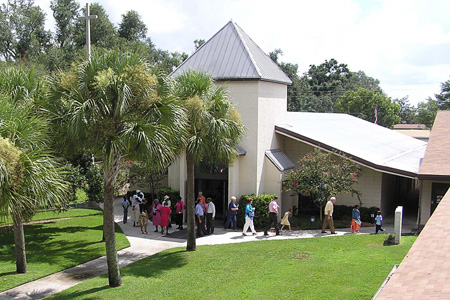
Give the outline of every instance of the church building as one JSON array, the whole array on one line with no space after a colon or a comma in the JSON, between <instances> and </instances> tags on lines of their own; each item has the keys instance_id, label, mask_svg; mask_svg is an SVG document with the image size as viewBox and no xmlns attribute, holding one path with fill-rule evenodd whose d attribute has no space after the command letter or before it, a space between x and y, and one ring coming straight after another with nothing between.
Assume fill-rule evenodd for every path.
<instances>
[{"instance_id":1,"label":"church building","mask_svg":"<svg viewBox=\"0 0 450 300\"><path fill-rule=\"evenodd\" d=\"M246 135L237 150L238 156L230 166L211 166L204 164L197 165L195 172L195 190L213 198L220 216L225 212L230 197L251 194L275 194L279 196L281 208L283 212L290 208L302 209L304 199L295 193L282 191L282 183L287 172L298 167L297 162L303 155L317 148L327 151L341 151L362 167L362 174L356 188L362 193L361 200L363 206L375 206L380 208L385 215L392 214L396 206L403 205L407 211L417 215L419 208L419 194L420 187L418 177L419 168L427 146L425 142L349 115L344 114L293 112L287 112L287 88L292 82L284 73L235 22L230 21L177 68L171 75L175 77L191 69L211 74L218 84L226 85L230 96L242 118L243 124L247 127ZM180 195L186 197L186 174L185 156L181 155L168 169L168 186L180 191ZM338 204L351 205L358 204L358 198L347 195L337 195Z\"/></svg>"}]
</instances>

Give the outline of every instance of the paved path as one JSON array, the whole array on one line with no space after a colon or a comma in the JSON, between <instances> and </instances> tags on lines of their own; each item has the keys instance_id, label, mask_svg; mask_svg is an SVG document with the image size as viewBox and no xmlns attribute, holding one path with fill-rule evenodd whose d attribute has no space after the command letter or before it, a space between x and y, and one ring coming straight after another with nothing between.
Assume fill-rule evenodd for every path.
<instances>
[{"instance_id":1,"label":"paved path","mask_svg":"<svg viewBox=\"0 0 450 300\"><path fill-rule=\"evenodd\" d=\"M63 271L53 274L0 293L0 300L25 299L40 299L67 289L84 281L107 273L106 257L99 258ZM119 225L127 237L131 246L118 252L120 268L166 249L177 247L185 247L187 242L183 239L177 239L164 237L159 233L152 232L154 229L149 222L149 235L141 234L139 227L133 227L131 223L123 224L121 200L117 199L115 202L115 220ZM255 236L243 236L241 231L238 232L216 228L214 234L197 239L197 245L208 245L234 243L265 240L277 240L320 237L330 237L330 234L323 234L318 230L308 230L287 232L283 232L281 236L276 236L272 233L269 237L264 237L262 231ZM338 237L350 233L350 229L336 230ZM372 233L374 230L373 226L368 228L361 228L361 233ZM386 228L388 232L392 232L393 228L386 224Z\"/></svg>"}]
</instances>

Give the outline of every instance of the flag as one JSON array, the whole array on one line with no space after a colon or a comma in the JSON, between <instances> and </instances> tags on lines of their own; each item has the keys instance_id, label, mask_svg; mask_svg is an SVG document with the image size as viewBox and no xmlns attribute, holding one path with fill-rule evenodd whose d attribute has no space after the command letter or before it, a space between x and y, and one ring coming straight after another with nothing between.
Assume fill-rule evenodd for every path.
<instances>
[{"instance_id":1,"label":"flag","mask_svg":"<svg viewBox=\"0 0 450 300\"><path fill-rule=\"evenodd\" d=\"M375 118L375 122L373 123L378 124L378 106L376 105L374 112Z\"/></svg>"}]
</instances>

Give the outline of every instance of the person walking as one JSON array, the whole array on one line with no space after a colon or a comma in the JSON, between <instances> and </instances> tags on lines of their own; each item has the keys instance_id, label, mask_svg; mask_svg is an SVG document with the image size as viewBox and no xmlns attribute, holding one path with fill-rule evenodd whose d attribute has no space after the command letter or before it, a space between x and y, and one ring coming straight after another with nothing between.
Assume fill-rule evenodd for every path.
<instances>
[{"instance_id":1,"label":"person walking","mask_svg":"<svg viewBox=\"0 0 450 300\"><path fill-rule=\"evenodd\" d=\"M155 199L152 206L152 220L154 227L155 225L155 231L153 232L159 232L158 227L159 226L161 225L161 213L160 215L161 207L162 207L160 203L159 205L159 200L157 199Z\"/></svg>"},{"instance_id":2,"label":"person walking","mask_svg":"<svg viewBox=\"0 0 450 300\"><path fill-rule=\"evenodd\" d=\"M141 232L143 235L145 230L145 234L148 234L147 228L148 226L148 215L146 210L145 210L140 213L138 224L141 230Z\"/></svg>"},{"instance_id":3,"label":"person walking","mask_svg":"<svg viewBox=\"0 0 450 300\"><path fill-rule=\"evenodd\" d=\"M211 198L207 198L206 200L207 204L207 212L206 216L207 230L207 234L213 234L214 232L214 223L216 211L215 204L213 203Z\"/></svg>"},{"instance_id":4,"label":"person walking","mask_svg":"<svg viewBox=\"0 0 450 300\"><path fill-rule=\"evenodd\" d=\"M123 196L123 200L122 204L123 210L123 224L126 224L127 222L128 209L130 205L130 204L126 198L126 196Z\"/></svg>"},{"instance_id":5,"label":"person walking","mask_svg":"<svg viewBox=\"0 0 450 300\"><path fill-rule=\"evenodd\" d=\"M375 233L377 234L380 230L383 232L386 230L382 228L382 224L383 218L380 210L376 212L378 213L377 214L375 218L376 222L376 229Z\"/></svg>"},{"instance_id":6,"label":"person walking","mask_svg":"<svg viewBox=\"0 0 450 300\"><path fill-rule=\"evenodd\" d=\"M181 197L179 197L175 205L176 211L176 224L178 227L176 228L182 230L183 228L183 215L185 207L185 205Z\"/></svg>"},{"instance_id":7,"label":"person walking","mask_svg":"<svg viewBox=\"0 0 450 300\"><path fill-rule=\"evenodd\" d=\"M197 227L197 237L201 237L205 235L206 234L205 223L205 218L204 214L202 198L201 200L200 198L195 208L196 219Z\"/></svg>"},{"instance_id":8,"label":"person walking","mask_svg":"<svg viewBox=\"0 0 450 300\"><path fill-rule=\"evenodd\" d=\"M161 225L162 231L161 229L161 234L170 235L168 231L169 227L169 219L171 212L171 210L167 201L166 200L163 204L163 206L161 209Z\"/></svg>"},{"instance_id":9,"label":"person walking","mask_svg":"<svg viewBox=\"0 0 450 300\"><path fill-rule=\"evenodd\" d=\"M162 205L163 207L165 206L164 203L165 203L169 204L167 205L170 209L172 208L171 203L170 197L167 194L165 197L164 195L164 200ZM168 227L170 228L172 227L171 224L171 215L169 215Z\"/></svg>"},{"instance_id":10,"label":"person walking","mask_svg":"<svg viewBox=\"0 0 450 300\"><path fill-rule=\"evenodd\" d=\"M359 205L355 205L352 211L352 217L351 226L352 234L358 233L358 234L360 233L359 230L361 226L360 209L359 211L360 207Z\"/></svg>"},{"instance_id":11,"label":"person walking","mask_svg":"<svg viewBox=\"0 0 450 300\"><path fill-rule=\"evenodd\" d=\"M254 199L250 198L246 201L248 202L246 206L245 215L245 222L243 230L243 235L245 236L247 235L247 233L249 226L251 230L253 235L256 235L256 232L254 228L254 222L253 222L255 213L254 215L255 208L253 206L252 208L253 200Z\"/></svg>"},{"instance_id":12,"label":"person walking","mask_svg":"<svg viewBox=\"0 0 450 300\"><path fill-rule=\"evenodd\" d=\"M229 226L232 221L233 224L233 228L236 232L237 230L237 224L236 217L238 209L238 207L236 204L236 197L234 196L231 197L231 202L229 203L227 215L227 220L224 226L224 229L228 229Z\"/></svg>"},{"instance_id":13,"label":"person walking","mask_svg":"<svg viewBox=\"0 0 450 300\"><path fill-rule=\"evenodd\" d=\"M131 214L131 221L133 221L133 227L137 227L137 223L139 218L139 205L140 203L138 199L137 195L133 195L132 209Z\"/></svg>"},{"instance_id":14,"label":"person walking","mask_svg":"<svg viewBox=\"0 0 450 300\"><path fill-rule=\"evenodd\" d=\"M289 217L292 212L292 211L293 210L289 209L285 212L284 216L281 221L281 226L282 224L281 231L282 231L285 226L288 226L289 227L289 231L291 231L291 226L289 221Z\"/></svg>"},{"instance_id":15,"label":"person walking","mask_svg":"<svg viewBox=\"0 0 450 300\"><path fill-rule=\"evenodd\" d=\"M325 207L324 214L325 215L324 217L322 229L321 233L328 233L326 232L327 224L330 228L331 234L336 234L334 226L332 214L333 214L334 206L334 205L336 201L336 197L331 197L329 201L327 203Z\"/></svg>"},{"instance_id":16,"label":"person walking","mask_svg":"<svg viewBox=\"0 0 450 300\"><path fill-rule=\"evenodd\" d=\"M268 235L268 231L271 227L271 226L273 222L276 231L276 235L280 235L279 231L277 218L278 214L279 206L277 200L278 202L278 198L276 195L271 203L270 201L269 208L269 215L268 222L265 229L264 234L266 236Z\"/></svg>"}]
</instances>

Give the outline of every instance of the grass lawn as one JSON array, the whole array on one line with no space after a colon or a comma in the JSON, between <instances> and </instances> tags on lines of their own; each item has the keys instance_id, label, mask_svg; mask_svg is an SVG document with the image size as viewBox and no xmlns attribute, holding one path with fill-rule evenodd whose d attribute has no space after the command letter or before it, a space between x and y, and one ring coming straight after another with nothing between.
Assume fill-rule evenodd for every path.
<instances>
[{"instance_id":1,"label":"grass lawn","mask_svg":"<svg viewBox=\"0 0 450 300\"><path fill-rule=\"evenodd\" d=\"M103 218L100 211L82 209L74 210L55 215L61 217L86 215L84 216L66 220L55 221L48 223L28 225L24 226L26 244L26 248L28 267L28 273L24 274L16 274L15 262L13 233L11 228L6 228L0 229L0 292L22 284L45 276L96 258L105 255L105 245L101 242ZM129 242L118 226L116 226L117 238L116 236L117 248L121 249L129 246ZM55 213L43 212L39 217L49 216L53 218Z\"/></svg>"},{"instance_id":2,"label":"grass lawn","mask_svg":"<svg viewBox=\"0 0 450 300\"><path fill-rule=\"evenodd\" d=\"M102 210L84 209L70 209L66 211L61 211L45 210L37 212L33 217L31 221L37 221L57 219L64 218L78 217L82 217L96 215L102 215ZM10 224L12 224L12 220L9 216L7 219L2 222L0 222L0 226Z\"/></svg>"},{"instance_id":3,"label":"grass lawn","mask_svg":"<svg viewBox=\"0 0 450 300\"><path fill-rule=\"evenodd\" d=\"M387 235L362 235L354 236L348 236L277 241L267 241L197 247L197 252L187 252L179 248L167 250L121 269L123 286L118 288L109 288L107 276L102 276L89 280L50 298L51 299L359 299L371 299L395 264L400 263L416 238L409 236L402 237L402 245L385 247L382 244Z\"/></svg>"}]
</instances>

